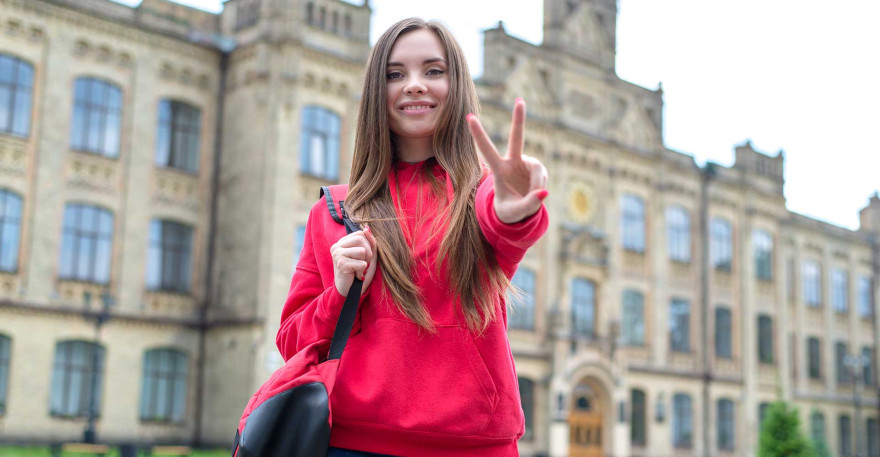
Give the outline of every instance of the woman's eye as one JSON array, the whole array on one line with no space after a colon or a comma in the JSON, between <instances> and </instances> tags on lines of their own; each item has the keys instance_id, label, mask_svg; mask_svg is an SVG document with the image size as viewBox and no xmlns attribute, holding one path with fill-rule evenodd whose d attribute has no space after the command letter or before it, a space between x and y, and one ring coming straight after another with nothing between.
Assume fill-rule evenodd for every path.
<instances>
[{"instance_id":1,"label":"woman's eye","mask_svg":"<svg viewBox=\"0 0 880 457\"><path fill-rule=\"evenodd\" d=\"M427 72L428 75L440 75L444 73L443 70L439 69L432 69Z\"/></svg>"},{"instance_id":2,"label":"woman's eye","mask_svg":"<svg viewBox=\"0 0 880 457\"><path fill-rule=\"evenodd\" d=\"M398 72L392 72L387 74L387 79L398 79L403 77L402 73Z\"/></svg>"}]
</instances>

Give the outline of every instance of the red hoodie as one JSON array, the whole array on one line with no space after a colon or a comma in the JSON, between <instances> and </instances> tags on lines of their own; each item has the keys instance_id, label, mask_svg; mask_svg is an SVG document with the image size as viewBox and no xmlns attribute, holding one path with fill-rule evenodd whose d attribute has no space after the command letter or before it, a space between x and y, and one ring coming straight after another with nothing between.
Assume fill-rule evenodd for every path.
<instances>
[{"instance_id":1,"label":"red hoodie","mask_svg":"<svg viewBox=\"0 0 880 457\"><path fill-rule=\"evenodd\" d=\"M416 259L413 277L422 292L426 306L438 332L433 335L421 329L400 312L387 293L383 295L380 269L361 301L354 329L342 357L331 401L332 421L331 446L405 457L463 456L500 457L518 456L517 441L524 433L524 420L513 357L507 337L505 295L498 293L499 316L481 336L467 329L463 315L451 298L452 285L431 267L439 252L442 233L431 238L433 218L447 218L445 209L451 186L444 170L432 160L415 164L397 163L388 178L406 239ZM282 314L276 342L285 361L312 342L331 339L345 298L335 288L330 246L345 235L345 228L332 219L323 198L311 208L305 235L305 241ZM493 208L494 188L491 175L480 183L476 197L477 220L507 278L512 277L525 252L547 231L548 217L544 206L534 215L513 225L499 221ZM432 163L434 175L447 184L447 197L436 198L419 170L426 163Z\"/></svg>"}]
</instances>

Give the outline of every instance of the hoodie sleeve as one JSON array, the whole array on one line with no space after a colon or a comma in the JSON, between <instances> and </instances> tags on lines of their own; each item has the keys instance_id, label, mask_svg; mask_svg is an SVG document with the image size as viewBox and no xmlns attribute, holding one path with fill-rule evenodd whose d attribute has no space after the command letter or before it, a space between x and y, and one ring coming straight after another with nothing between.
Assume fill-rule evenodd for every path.
<instances>
[{"instance_id":1,"label":"hoodie sleeve","mask_svg":"<svg viewBox=\"0 0 880 457\"><path fill-rule=\"evenodd\" d=\"M280 327L276 337L276 343L281 355L285 361L310 344L324 340L329 344L346 298L337 291L333 279L333 266L329 251L328 241L320 238L321 234L327 235L332 232L326 225L335 224L327 213L326 217L318 211L327 212L327 207L320 202L313 207L308 220L302 250L291 283L288 295L282 310ZM358 316L352 333L358 333L360 320Z\"/></svg>"},{"instance_id":2,"label":"hoodie sleeve","mask_svg":"<svg viewBox=\"0 0 880 457\"><path fill-rule=\"evenodd\" d=\"M540 208L536 213L521 221L511 224L504 223L497 217L494 207L494 182L491 174L487 174L478 187L475 202L478 222L484 235L493 248L500 263L511 265L517 265L525 255L526 251L539 240L547 230L549 222L546 207L542 204Z\"/></svg>"}]
</instances>

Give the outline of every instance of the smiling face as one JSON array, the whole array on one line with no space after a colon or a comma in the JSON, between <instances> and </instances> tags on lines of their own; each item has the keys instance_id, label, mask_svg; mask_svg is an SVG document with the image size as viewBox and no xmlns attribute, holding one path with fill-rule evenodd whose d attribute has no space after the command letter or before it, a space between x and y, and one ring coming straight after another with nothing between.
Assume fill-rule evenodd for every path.
<instances>
[{"instance_id":1,"label":"smiling face","mask_svg":"<svg viewBox=\"0 0 880 457\"><path fill-rule=\"evenodd\" d=\"M432 138L442 111L445 107L450 86L445 52L440 40L434 32L428 29L420 29L400 35L391 49L387 64L386 79L387 105L390 130L400 139L428 139Z\"/></svg>"}]
</instances>

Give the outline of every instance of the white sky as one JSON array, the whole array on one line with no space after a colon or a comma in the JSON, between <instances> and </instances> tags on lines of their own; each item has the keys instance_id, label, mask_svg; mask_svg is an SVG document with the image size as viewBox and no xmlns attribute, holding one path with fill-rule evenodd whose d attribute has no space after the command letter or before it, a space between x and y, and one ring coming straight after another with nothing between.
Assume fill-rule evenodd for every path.
<instances>
[{"instance_id":1,"label":"white sky","mask_svg":"<svg viewBox=\"0 0 880 457\"><path fill-rule=\"evenodd\" d=\"M868 197L880 188L880 25L880 2L873 0L838 0L831 2L792 0L741 0L735 1L676 0L619 0L617 43L617 74L623 79L651 89L663 82L665 106L664 135L665 146L694 156L700 165L709 160L728 166L733 164L733 147L749 138L756 149L772 154L783 148L786 157L785 190L788 209L852 229L858 229L858 210L866 205ZM474 77L482 72L482 31L504 21L506 32L538 45L542 40L543 6L542 0L448 0L442 1L370 0L373 10L371 43L394 21L412 16L445 21L464 48ZM175 0L218 13L221 0ZM140 0L116 0L130 5Z\"/></svg>"}]
</instances>

